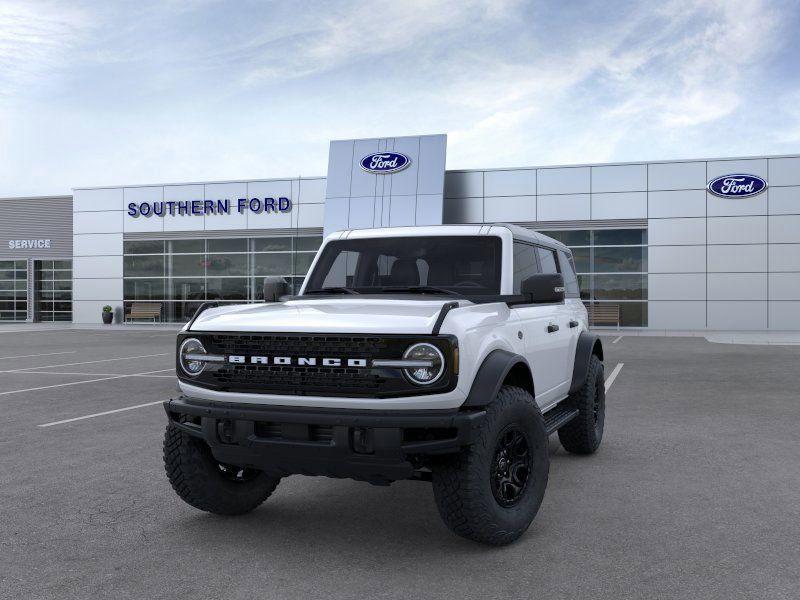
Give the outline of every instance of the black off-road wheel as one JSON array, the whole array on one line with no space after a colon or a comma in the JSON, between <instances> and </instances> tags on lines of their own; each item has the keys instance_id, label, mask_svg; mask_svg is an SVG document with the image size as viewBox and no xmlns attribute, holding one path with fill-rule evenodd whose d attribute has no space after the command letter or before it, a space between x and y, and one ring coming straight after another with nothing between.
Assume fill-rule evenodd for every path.
<instances>
[{"instance_id":1,"label":"black off-road wheel","mask_svg":"<svg viewBox=\"0 0 800 600\"><path fill-rule=\"evenodd\" d=\"M579 412L578 416L558 430L559 439L563 447L570 453L586 455L594 453L599 447L603 437L605 414L605 392L604 369L603 364L597 356L593 354L588 365L587 376L581 388L570 396L569 401Z\"/></svg>"},{"instance_id":2,"label":"black off-road wheel","mask_svg":"<svg viewBox=\"0 0 800 600\"><path fill-rule=\"evenodd\" d=\"M495 399L487 408L487 416L481 426L476 442L456 455L444 459L434 466L432 476L434 495L439 512L446 525L456 534L471 540L492 545L506 545L518 539L528 528L538 511L544 496L549 473L548 438L543 418L532 396L521 387L503 386Z\"/></svg>"},{"instance_id":3,"label":"black off-road wheel","mask_svg":"<svg viewBox=\"0 0 800 600\"><path fill-rule=\"evenodd\" d=\"M270 477L258 470L222 464L215 460L207 444L170 424L166 429L164 441L164 462L167 476L173 488L181 499L197 509L220 515L241 515L254 510L270 496L278 485L280 478Z\"/></svg>"}]
</instances>

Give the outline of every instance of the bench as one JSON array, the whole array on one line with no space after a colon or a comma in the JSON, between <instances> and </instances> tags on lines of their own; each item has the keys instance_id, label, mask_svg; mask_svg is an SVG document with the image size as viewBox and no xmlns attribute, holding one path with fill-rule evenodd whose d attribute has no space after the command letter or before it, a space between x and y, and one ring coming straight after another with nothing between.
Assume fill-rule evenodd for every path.
<instances>
[{"instance_id":1,"label":"bench","mask_svg":"<svg viewBox=\"0 0 800 600\"><path fill-rule=\"evenodd\" d=\"M161 311L162 307L161 303L133 303L130 307L126 315L126 322L129 321L139 319L150 319L154 322L161 320Z\"/></svg>"},{"instance_id":2,"label":"bench","mask_svg":"<svg viewBox=\"0 0 800 600\"><path fill-rule=\"evenodd\" d=\"M618 330L620 327L620 308L619 304L607 303L600 303L596 304L587 304L588 317L590 326L604 324L615 324Z\"/></svg>"}]
</instances>

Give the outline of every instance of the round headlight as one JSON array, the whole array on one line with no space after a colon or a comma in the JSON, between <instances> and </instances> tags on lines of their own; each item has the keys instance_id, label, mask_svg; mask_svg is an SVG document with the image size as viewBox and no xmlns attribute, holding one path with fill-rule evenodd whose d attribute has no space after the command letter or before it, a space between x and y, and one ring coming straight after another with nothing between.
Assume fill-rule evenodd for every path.
<instances>
[{"instance_id":1,"label":"round headlight","mask_svg":"<svg viewBox=\"0 0 800 600\"><path fill-rule=\"evenodd\" d=\"M199 375L205 368L206 362L202 360L197 360L196 355L206 355L206 350L200 341L195 338L189 338L182 343L179 350L179 362L184 372L188 375L193 377Z\"/></svg>"},{"instance_id":2,"label":"round headlight","mask_svg":"<svg viewBox=\"0 0 800 600\"><path fill-rule=\"evenodd\" d=\"M403 356L404 360L428 362L431 366L417 366L405 368L404 372L407 378L412 382L419 385L428 385L433 383L439 379L444 372L445 363L444 357L439 349L434 345L427 343L419 343L411 346L407 349Z\"/></svg>"}]
</instances>

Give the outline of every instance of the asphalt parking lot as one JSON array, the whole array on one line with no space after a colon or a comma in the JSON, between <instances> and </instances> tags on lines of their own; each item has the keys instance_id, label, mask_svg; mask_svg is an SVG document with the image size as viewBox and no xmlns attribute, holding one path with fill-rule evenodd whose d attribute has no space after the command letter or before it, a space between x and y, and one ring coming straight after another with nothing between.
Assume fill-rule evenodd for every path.
<instances>
[{"instance_id":1,"label":"asphalt parking lot","mask_svg":"<svg viewBox=\"0 0 800 600\"><path fill-rule=\"evenodd\" d=\"M552 438L550 482L541 511L526 536L507 548L487 548L452 536L440 521L428 483L402 482L385 489L351 481L296 477L283 480L274 496L252 514L234 519L203 514L182 503L170 488L163 471L160 446L166 417L158 402L174 394L173 331L63 330L0 332L0 598L608 598L800 598L800 434L800 402L797 385L800 346L715 345L700 338L605 338L607 377L621 363L608 394L605 440L594 457L571 457Z\"/></svg>"}]
</instances>

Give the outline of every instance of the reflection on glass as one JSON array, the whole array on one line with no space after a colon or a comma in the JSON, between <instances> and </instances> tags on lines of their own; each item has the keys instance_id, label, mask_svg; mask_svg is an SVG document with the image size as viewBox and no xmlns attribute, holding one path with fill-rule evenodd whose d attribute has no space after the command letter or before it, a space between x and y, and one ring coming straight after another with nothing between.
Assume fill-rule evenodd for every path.
<instances>
[{"instance_id":1,"label":"reflection on glass","mask_svg":"<svg viewBox=\"0 0 800 600\"><path fill-rule=\"evenodd\" d=\"M205 255L202 254L170 255L170 273L172 277L182 277L203 276L205 272L205 266L206 264Z\"/></svg>"},{"instance_id":2,"label":"reflection on glass","mask_svg":"<svg viewBox=\"0 0 800 600\"><path fill-rule=\"evenodd\" d=\"M172 253L201 254L205 253L205 240L173 240L167 242L168 246L168 251Z\"/></svg>"},{"instance_id":3,"label":"reflection on glass","mask_svg":"<svg viewBox=\"0 0 800 600\"><path fill-rule=\"evenodd\" d=\"M285 251L287 252L292 250L292 238L284 237L276 237L272 238L257 238L253 239L253 252L268 252Z\"/></svg>"},{"instance_id":4,"label":"reflection on glass","mask_svg":"<svg viewBox=\"0 0 800 600\"><path fill-rule=\"evenodd\" d=\"M594 272L614 273L637 272L644 272L647 270L646 265L646 249L643 247L596 247L594 250Z\"/></svg>"},{"instance_id":5,"label":"reflection on glass","mask_svg":"<svg viewBox=\"0 0 800 600\"><path fill-rule=\"evenodd\" d=\"M317 251L321 245L323 238L318 236L304 236L295 238L295 251Z\"/></svg>"},{"instance_id":6,"label":"reflection on glass","mask_svg":"<svg viewBox=\"0 0 800 600\"><path fill-rule=\"evenodd\" d=\"M284 254L258 254L253 256L254 270L254 275L260 276L273 275L288 275L292 273L291 260L291 254L286 253Z\"/></svg>"},{"instance_id":7,"label":"reflection on glass","mask_svg":"<svg viewBox=\"0 0 800 600\"><path fill-rule=\"evenodd\" d=\"M164 254L164 240L149 240L147 241L123 241L123 254Z\"/></svg>"},{"instance_id":8,"label":"reflection on glass","mask_svg":"<svg viewBox=\"0 0 800 600\"><path fill-rule=\"evenodd\" d=\"M639 300L646 299L647 280L645 275L598 275L596 274L592 276L593 284L593 298L599 300Z\"/></svg>"},{"instance_id":9,"label":"reflection on glass","mask_svg":"<svg viewBox=\"0 0 800 600\"><path fill-rule=\"evenodd\" d=\"M647 243L646 229L611 229L607 230L594 230L594 245L641 245Z\"/></svg>"},{"instance_id":10,"label":"reflection on glass","mask_svg":"<svg viewBox=\"0 0 800 600\"><path fill-rule=\"evenodd\" d=\"M208 254L206 260L206 272L207 276L243 276L247 275L247 254Z\"/></svg>"},{"instance_id":11,"label":"reflection on glass","mask_svg":"<svg viewBox=\"0 0 800 600\"><path fill-rule=\"evenodd\" d=\"M155 256L127 256L123 257L123 273L125 277L146 276L152 277L155 276L164 276L164 268L165 258L163 255Z\"/></svg>"},{"instance_id":12,"label":"reflection on glass","mask_svg":"<svg viewBox=\"0 0 800 600\"><path fill-rule=\"evenodd\" d=\"M207 239L208 253L244 252L248 252L248 240L244 238L240 239Z\"/></svg>"}]
</instances>

